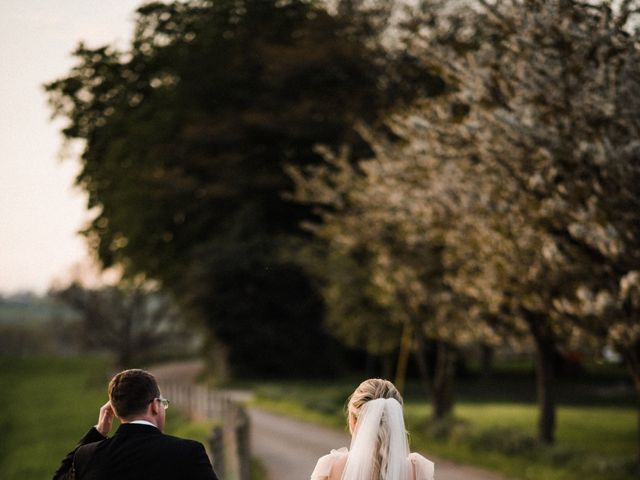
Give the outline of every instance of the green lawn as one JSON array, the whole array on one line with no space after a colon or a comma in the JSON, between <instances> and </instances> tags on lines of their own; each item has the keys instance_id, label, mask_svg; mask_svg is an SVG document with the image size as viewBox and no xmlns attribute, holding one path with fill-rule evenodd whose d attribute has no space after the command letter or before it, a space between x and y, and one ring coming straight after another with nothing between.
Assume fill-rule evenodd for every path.
<instances>
[{"instance_id":1,"label":"green lawn","mask_svg":"<svg viewBox=\"0 0 640 480\"><path fill-rule=\"evenodd\" d=\"M430 420L431 408L423 399L420 387L412 384L405 398L407 425L411 435L412 448L426 454L484 467L501 472L514 479L531 480L630 480L638 477L633 471L636 448L637 413L633 405L634 397L628 393L608 400L600 397L600 392L607 392L607 380L598 376L573 383L568 382L559 389L560 404L557 414L557 444L552 447L539 447L534 440L537 411L529 376L515 373L487 383L470 380L461 382L454 418L444 429L434 426ZM359 381L341 381L335 382L262 382L256 385L256 406L345 430L344 409L345 400ZM588 388L594 382L599 388Z\"/></svg>"},{"instance_id":2,"label":"green lawn","mask_svg":"<svg viewBox=\"0 0 640 480\"><path fill-rule=\"evenodd\" d=\"M513 478L528 479L586 480L591 479L625 480L635 478L632 468L636 445L636 413L634 409L560 405L557 414L557 443L552 447L538 447L534 439L537 414L536 406L531 404L488 403L461 403L456 407L454 424L446 437L429 431L430 417L430 408L422 404L409 402L407 406L407 419L414 447L422 451L466 463L475 464L506 473Z\"/></svg>"},{"instance_id":3,"label":"green lawn","mask_svg":"<svg viewBox=\"0 0 640 480\"><path fill-rule=\"evenodd\" d=\"M109 365L106 359L93 357L77 359L43 358L21 359L0 357L0 429L2 436L0 451L0 480L38 480L51 477L66 453L71 450L82 435L96 422L99 408L107 399L106 387L109 377ZM188 423L172 408L167 417L167 432L205 442L211 427L208 422Z\"/></svg>"},{"instance_id":4,"label":"green lawn","mask_svg":"<svg viewBox=\"0 0 640 480\"><path fill-rule=\"evenodd\" d=\"M107 363L104 359L92 358L77 360L43 358L26 360L22 359L0 358L0 426L3 438L0 453L0 479L39 479L51 477L63 457L92 424L96 424L98 408L104 403L106 396Z\"/></svg>"}]
</instances>

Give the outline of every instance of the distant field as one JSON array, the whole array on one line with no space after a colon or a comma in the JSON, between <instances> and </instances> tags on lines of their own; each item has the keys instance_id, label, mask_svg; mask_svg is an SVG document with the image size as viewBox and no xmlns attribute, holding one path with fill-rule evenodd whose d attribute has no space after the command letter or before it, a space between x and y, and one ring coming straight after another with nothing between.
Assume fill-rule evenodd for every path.
<instances>
[{"instance_id":1,"label":"distant field","mask_svg":"<svg viewBox=\"0 0 640 480\"><path fill-rule=\"evenodd\" d=\"M79 439L97 420L98 409L107 400L106 384L110 376L108 362L103 358L90 357L77 359L43 358L23 359L0 357L0 431L2 436L0 451L0 480L39 480L51 477L65 454L73 448ZM185 422L174 410L169 410L167 432L204 441L210 429L210 425L205 423L194 424Z\"/></svg>"},{"instance_id":2,"label":"distant field","mask_svg":"<svg viewBox=\"0 0 640 480\"><path fill-rule=\"evenodd\" d=\"M6 300L0 301L0 325L39 325L49 322L54 318L66 320L73 320L79 317L78 313L55 301L48 297L31 299L29 302L23 302Z\"/></svg>"}]
</instances>

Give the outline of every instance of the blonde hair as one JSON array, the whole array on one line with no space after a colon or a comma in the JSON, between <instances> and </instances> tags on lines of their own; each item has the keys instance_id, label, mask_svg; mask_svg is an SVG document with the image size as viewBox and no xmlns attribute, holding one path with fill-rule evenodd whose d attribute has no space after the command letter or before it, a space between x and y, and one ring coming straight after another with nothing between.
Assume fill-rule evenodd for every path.
<instances>
[{"instance_id":1,"label":"blonde hair","mask_svg":"<svg viewBox=\"0 0 640 480\"><path fill-rule=\"evenodd\" d=\"M362 407L368 402L377 399L386 399L390 398L395 399L402 407L403 399L399 392L392 382L384 379L373 378L364 381L360 384L349 398L347 406L347 410L348 420L350 428L356 425ZM385 478L388 463L390 434L388 426L388 420L384 414L380 420L380 425L378 431L376 449L377 455L375 456L371 479L376 480Z\"/></svg>"}]
</instances>

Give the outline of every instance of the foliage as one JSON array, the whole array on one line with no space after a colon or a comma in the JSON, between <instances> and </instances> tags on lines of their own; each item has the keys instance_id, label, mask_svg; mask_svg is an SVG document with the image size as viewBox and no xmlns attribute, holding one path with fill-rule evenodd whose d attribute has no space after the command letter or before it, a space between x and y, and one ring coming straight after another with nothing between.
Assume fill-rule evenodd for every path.
<instances>
[{"instance_id":1,"label":"foliage","mask_svg":"<svg viewBox=\"0 0 640 480\"><path fill-rule=\"evenodd\" d=\"M626 356L637 383L639 337L635 281L640 257L638 140L640 129L638 29L633 30L634 2L623 2L614 8L607 2L590 4L574 1L512 1L502 2L453 3L426 1L408 8L401 28L402 44L418 62L442 78L446 87L442 95L417 100L412 106L387 121L392 137L366 127L362 130L375 155L353 167L342 154L326 154L326 165L294 171L302 201L322 203L321 223L312 230L341 248L365 246L374 252L377 275L396 304L430 336L456 342L532 339L538 353L538 379L541 414L538 439L552 443L554 426L554 359L557 348L586 348L593 337L614 343Z\"/></svg>"},{"instance_id":2,"label":"foliage","mask_svg":"<svg viewBox=\"0 0 640 480\"><path fill-rule=\"evenodd\" d=\"M637 210L639 174L637 137L640 130L638 92L640 85L638 31L633 31L633 2L623 2L616 9L606 2L589 6L580 2L511 2L493 6L484 1L481 12L462 8L457 15L458 29L444 24L454 20L446 18L429 33L410 38L413 46L425 53L420 57L443 75L455 90L421 120L430 129L421 136L430 156L444 163L455 151L462 161L451 161L468 179L458 193L466 215L453 240L455 250L464 254L463 268L456 276L454 285L497 311L504 308L526 319L528 313L537 312L546 317L554 334L564 337L584 331L607 338L624 351L635 348L636 323L633 311L634 280L640 252ZM628 336L624 340L615 338L621 328Z\"/></svg>"},{"instance_id":3,"label":"foliage","mask_svg":"<svg viewBox=\"0 0 640 480\"><path fill-rule=\"evenodd\" d=\"M400 76L412 73L412 65L400 55L387 59L378 37L384 26L385 9L371 9L370 17L349 7L350 2L341 2L332 14L321 3L304 1L224 0L150 3L138 9L134 39L128 51L122 53L109 46L93 49L80 45L74 53L78 62L68 75L45 86L55 115L66 118L65 138L83 140L82 169L76 181L88 194L90 208L97 213L84 233L105 267L119 264L130 277L140 274L159 281L187 307L191 315L209 326L215 337L229 348L233 367L260 369L263 363L254 359L294 354L296 347L270 346L266 341L281 329L305 330L316 337L318 349L327 346L318 319L321 313L303 272L297 272L279 257L290 245L290 237L300 235L299 222L309 214L308 209L281 196L292 184L282 167L287 164L306 165L320 160L312 147L318 142L330 145L351 144L358 153L366 148L352 126L358 118L374 123L382 111L408 96ZM225 307L244 309L287 300L268 296L284 289L306 306L263 310L257 307L236 319ZM263 347L261 356L247 355L236 348L238 327L243 337ZM259 335L267 329L271 333L261 344ZM259 287L270 284L268 293Z\"/></svg>"},{"instance_id":4,"label":"foliage","mask_svg":"<svg viewBox=\"0 0 640 480\"><path fill-rule=\"evenodd\" d=\"M483 1L480 11L466 8L407 41L454 87L437 108L423 109L425 155L459 170L463 183L450 203L460 221L449 237L449 252L458 269L450 281L454 288L484 304L492 314L524 324L536 342L540 364L541 423L539 437L547 442L553 440L553 394L549 392L554 374L549 358L560 341L583 347L588 334L613 343L624 353L637 384L640 377L637 359L640 341L634 298L636 272L640 255L638 204L640 109L637 93L640 86L638 30L633 31L633 2L622 2L617 8L605 3L589 5L578 2L512 2L493 5Z\"/></svg>"},{"instance_id":5,"label":"foliage","mask_svg":"<svg viewBox=\"0 0 640 480\"><path fill-rule=\"evenodd\" d=\"M371 276L376 269L371 263L374 258L366 248L355 249L351 251L340 251L325 242L315 242L300 250L296 259L314 279L324 301L325 309L324 323L332 336L351 348L363 349L374 355L393 354L397 349L400 336L400 325L394 318L392 307L380 301L380 296L384 294Z\"/></svg>"}]
</instances>

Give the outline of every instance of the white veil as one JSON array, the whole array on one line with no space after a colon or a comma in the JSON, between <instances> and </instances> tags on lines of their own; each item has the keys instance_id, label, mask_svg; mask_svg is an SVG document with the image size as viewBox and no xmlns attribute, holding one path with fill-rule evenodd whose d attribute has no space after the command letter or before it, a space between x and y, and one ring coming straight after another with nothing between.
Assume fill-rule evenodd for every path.
<instances>
[{"instance_id":1,"label":"white veil","mask_svg":"<svg viewBox=\"0 0 640 480\"><path fill-rule=\"evenodd\" d=\"M405 428L401 403L391 398L385 399L380 398L366 402L361 408L353 435L346 465L341 480L379 480L372 478L374 464L377 456L381 453L380 480L407 480L408 476L408 459L409 451L407 435ZM380 438L386 437L387 448L382 452L378 452Z\"/></svg>"}]
</instances>

